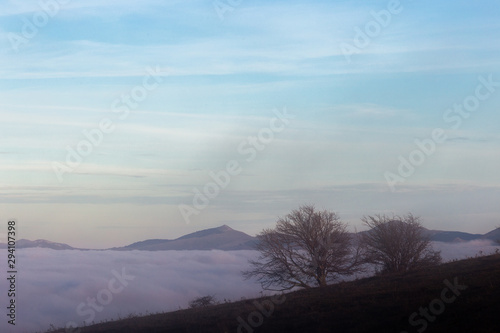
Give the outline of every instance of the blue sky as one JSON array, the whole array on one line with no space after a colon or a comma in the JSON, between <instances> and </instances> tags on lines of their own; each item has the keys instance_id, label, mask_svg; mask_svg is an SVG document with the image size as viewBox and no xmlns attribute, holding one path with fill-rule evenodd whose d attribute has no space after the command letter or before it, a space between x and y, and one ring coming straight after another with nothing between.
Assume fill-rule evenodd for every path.
<instances>
[{"instance_id":1,"label":"blue sky","mask_svg":"<svg viewBox=\"0 0 500 333\"><path fill-rule=\"evenodd\" d=\"M212 1L9 1L0 3L0 186L1 219L17 218L22 238L63 241L74 246L101 248L122 245L148 238L173 238L189 232L225 224L251 234L273 225L277 218L306 203L337 212L354 228L362 229L359 219L364 214L411 212L422 217L426 227L484 233L500 225L499 147L500 67L499 4L495 1L328 1L234 1L231 9L219 15ZM221 172L232 159L239 162L242 170L187 223L178 205L193 206L194 192L212 181L209 172ZM65 165L68 152L86 139L83 132L97 129L102 119L110 119L113 128L75 168L58 179L53 164ZM238 149L249 138L268 128L276 109L294 116L250 162ZM123 118L115 106L134 91L148 92ZM431 154L423 155L414 141L427 142L440 127L448 139L435 144ZM406 178L397 173L401 158L425 157ZM358 30L368 36L356 53L346 56L341 45L355 46ZM448 110L467 102L480 102L465 117ZM391 187L386 180L388 172L405 180ZM149 69L159 74L147 80L152 89L143 90ZM474 100L477 88L485 98Z\"/></svg>"}]
</instances>

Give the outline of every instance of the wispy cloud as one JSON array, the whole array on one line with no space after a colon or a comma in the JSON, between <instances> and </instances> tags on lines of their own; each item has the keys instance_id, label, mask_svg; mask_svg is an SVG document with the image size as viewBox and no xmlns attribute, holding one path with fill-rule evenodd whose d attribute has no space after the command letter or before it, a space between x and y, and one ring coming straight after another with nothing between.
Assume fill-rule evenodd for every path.
<instances>
[{"instance_id":1,"label":"wispy cloud","mask_svg":"<svg viewBox=\"0 0 500 333\"><path fill-rule=\"evenodd\" d=\"M455 218L464 227L468 216L478 216L472 203L487 202L487 212L475 226L484 228L500 215L490 202L488 191L455 189L459 194L439 188L440 183L498 187L498 91L456 130L449 130L442 114L473 92L479 75L499 80L497 3L493 0L482 1L480 5L464 2L443 3L434 1L402 2L404 10L347 65L339 45L354 39L356 32L373 19L372 11L385 10L388 1L355 2L343 1L245 1L221 21L211 1L70 1L16 53L9 40L12 33L22 34L23 27L40 9L38 2L11 1L0 4L0 123L1 190L5 211L11 211L32 226L27 233L41 233L40 222L67 225L67 220L81 222L79 233L92 235L91 227L118 215L127 227L136 224L140 215L147 215L153 226L169 225L173 231L181 228L175 203L192 199L193 189L202 187L211 180L207 172L223 170L227 162L243 158L237 147L267 126L273 109L285 106L296 116L295 121L259 153L259 158L247 165L199 220L216 226L221 219L232 220L254 232L274 221L274 216L306 201L318 202L355 218L366 212L406 209L442 214L434 208L449 195L458 201L447 201L447 223ZM358 188L358 184L384 184L384 172L398 167L399 160L418 148L414 141L426 139L435 128L445 128L449 137L404 185L399 196L392 196L378 189ZM68 150L86 139L81 131L94 129L105 116L114 120L116 127L60 185L50 163L66 161ZM164 76L161 85L123 119L118 119L111 106L117 99L124 101L135 87L138 95L147 66L158 67ZM21 209L28 204L36 205L36 209ZM54 211L70 215L65 219Z\"/></svg>"}]
</instances>

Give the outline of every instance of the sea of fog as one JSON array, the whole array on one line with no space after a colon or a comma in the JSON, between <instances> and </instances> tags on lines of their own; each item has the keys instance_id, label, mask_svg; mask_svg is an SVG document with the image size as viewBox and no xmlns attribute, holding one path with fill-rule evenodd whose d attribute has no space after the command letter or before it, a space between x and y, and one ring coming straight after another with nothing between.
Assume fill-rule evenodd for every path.
<instances>
[{"instance_id":1,"label":"sea of fog","mask_svg":"<svg viewBox=\"0 0 500 333\"><path fill-rule=\"evenodd\" d=\"M45 331L52 325L59 327L83 325L84 321L96 323L107 319L123 318L131 314L143 314L170 311L188 307L188 302L196 297L213 294L219 300L237 300L261 296L261 288L256 282L242 279L241 272L248 268L248 260L256 258L259 254L254 251L163 251L156 252L142 251L60 251L45 249L17 249L16 304L16 326L9 325L7 314L9 281L5 277L0 280L1 307L2 311L0 326L0 332L28 332ZM473 241L455 244L434 242L434 248L441 250L444 261L475 256L481 251L485 254L493 253L500 246L494 246L490 241ZM3 261L6 262L7 254L5 250L1 250ZM7 268L3 264L3 276L7 275Z\"/></svg>"}]
</instances>

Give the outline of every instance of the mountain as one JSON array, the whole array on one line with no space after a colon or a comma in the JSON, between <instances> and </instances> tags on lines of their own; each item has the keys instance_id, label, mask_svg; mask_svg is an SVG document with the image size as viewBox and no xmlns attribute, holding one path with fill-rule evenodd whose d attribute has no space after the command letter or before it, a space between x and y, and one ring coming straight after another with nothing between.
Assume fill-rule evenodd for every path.
<instances>
[{"instance_id":1,"label":"mountain","mask_svg":"<svg viewBox=\"0 0 500 333\"><path fill-rule=\"evenodd\" d=\"M41 239L33 241L32 241L25 239L20 239L16 241L16 249L29 248L47 248L57 250L76 250L76 248L74 248L66 244L62 243L57 243ZM4 243L0 243L0 249L6 249L8 245Z\"/></svg>"},{"instance_id":2,"label":"mountain","mask_svg":"<svg viewBox=\"0 0 500 333\"><path fill-rule=\"evenodd\" d=\"M468 241L480 239L484 236L480 234L473 234L462 232L453 231L431 230L425 229L423 232L429 236L431 241L448 242L455 242Z\"/></svg>"},{"instance_id":3,"label":"mountain","mask_svg":"<svg viewBox=\"0 0 500 333\"><path fill-rule=\"evenodd\" d=\"M486 239L500 242L500 228L496 228L498 229L493 230L482 236L482 239Z\"/></svg>"},{"instance_id":4,"label":"mountain","mask_svg":"<svg viewBox=\"0 0 500 333\"><path fill-rule=\"evenodd\" d=\"M223 226L199 231L183 236L173 240L163 239L152 239L134 243L124 247L114 248L109 250L143 250L152 251L175 250L228 250L247 250L252 249L256 241L256 238L235 230L224 224Z\"/></svg>"},{"instance_id":5,"label":"mountain","mask_svg":"<svg viewBox=\"0 0 500 333\"><path fill-rule=\"evenodd\" d=\"M224 224L223 226L199 231L171 240L167 239L151 239L138 242L122 247L117 247L106 250L126 251L131 250L156 251L171 250L248 250L252 249L256 241L256 238L235 230ZM45 248L57 250L87 250L72 247L66 244L53 242L45 240L37 240L33 241L21 239L16 242L16 249L31 248ZM8 244L0 243L0 249L6 249Z\"/></svg>"}]
</instances>

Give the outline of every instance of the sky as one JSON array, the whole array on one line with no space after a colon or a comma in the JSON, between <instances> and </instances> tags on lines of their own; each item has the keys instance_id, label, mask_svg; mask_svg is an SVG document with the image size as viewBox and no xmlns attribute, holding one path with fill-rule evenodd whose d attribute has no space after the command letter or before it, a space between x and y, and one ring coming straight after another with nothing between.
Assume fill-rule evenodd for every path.
<instances>
[{"instance_id":1,"label":"sky","mask_svg":"<svg viewBox=\"0 0 500 333\"><path fill-rule=\"evenodd\" d=\"M152 238L175 238L193 231L225 225L252 235L275 225L276 219L305 204L337 212L352 230L362 230L361 216L371 214L411 214L421 216L425 228L485 233L500 225L499 131L500 115L499 1L351 1L273 1L47 0L35 1L0 1L0 220L17 220L19 238L46 239L79 247L103 249ZM5 239L6 226L0 233Z\"/></svg>"},{"instance_id":2,"label":"sky","mask_svg":"<svg viewBox=\"0 0 500 333\"><path fill-rule=\"evenodd\" d=\"M57 328L67 327L71 332L93 321L97 323L107 320L114 320L132 315L142 315L188 308L189 301L201 296L212 295L219 301L237 301L243 298L254 298L273 295L271 291L262 291L260 284L253 280L244 280L240 272L248 269L248 260L258 258L258 251L126 251L82 251L39 249L23 249L17 251L17 258L22 264L17 279L18 291L16 297L16 325L12 326L5 320L0 321L1 332L15 333L46 332L52 325ZM481 250L484 255L498 251L498 247L485 239L461 243L448 243L432 242L433 249L440 250L444 261L477 256ZM343 280L350 280L372 274L368 272L341 278ZM0 290L8 290L8 279L0 279Z\"/></svg>"}]
</instances>

